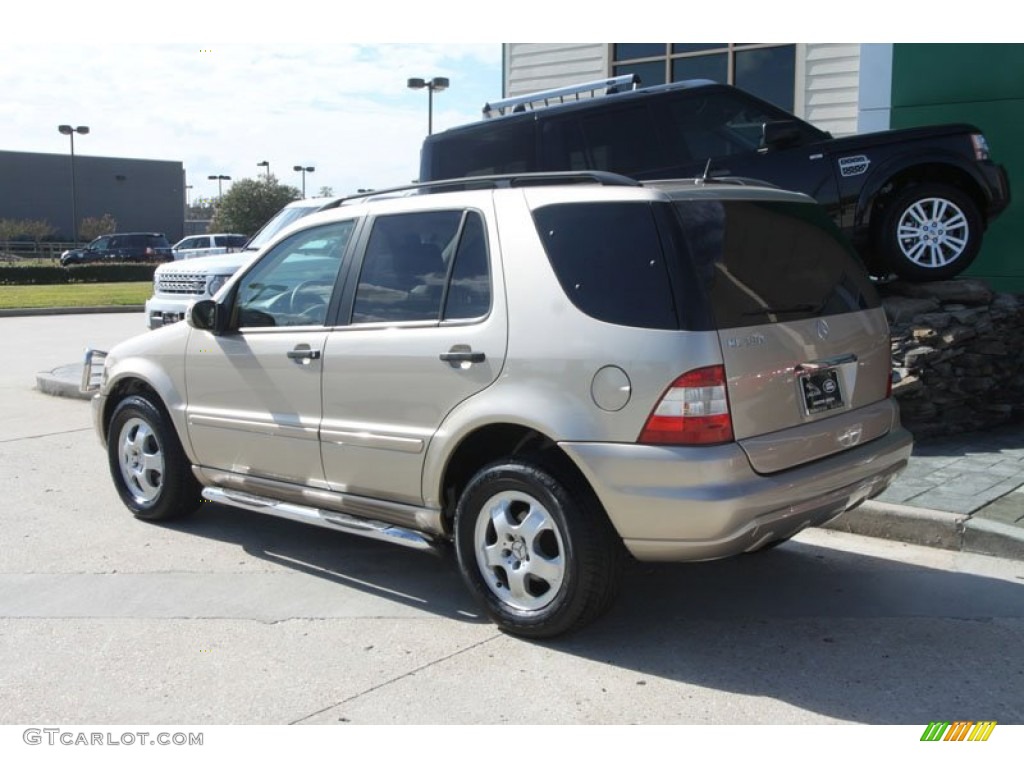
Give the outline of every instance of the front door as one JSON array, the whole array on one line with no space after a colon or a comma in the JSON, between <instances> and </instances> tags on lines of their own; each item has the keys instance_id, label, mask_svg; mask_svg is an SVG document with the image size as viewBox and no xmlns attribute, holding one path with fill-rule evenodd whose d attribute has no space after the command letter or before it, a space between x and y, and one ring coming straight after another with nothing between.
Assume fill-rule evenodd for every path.
<instances>
[{"instance_id":1,"label":"front door","mask_svg":"<svg viewBox=\"0 0 1024 768\"><path fill-rule=\"evenodd\" d=\"M221 335L193 329L188 342L186 365L189 435L200 465L244 475L320 487L325 486L318 435L321 412L321 378L328 308L344 263L355 221L343 221L304 229L281 242L243 275L233 290L231 330Z\"/></svg>"}]
</instances>

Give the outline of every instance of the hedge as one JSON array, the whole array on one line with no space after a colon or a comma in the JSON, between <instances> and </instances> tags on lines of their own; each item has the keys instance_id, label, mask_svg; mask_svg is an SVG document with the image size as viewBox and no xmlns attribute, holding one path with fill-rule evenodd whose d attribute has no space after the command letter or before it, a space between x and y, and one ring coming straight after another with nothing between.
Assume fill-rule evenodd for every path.
<instances>
[{"instance_id":1,"label":"hedge","mask_svg":"<svg viewBox=\"0 0 1024 768\"><path fill-rule=\"evenodd\" d=\"M0 285L44 285L86 283L143 282L152 282L156 264L96 264L71 267L49 266L36 266L0 267Z\"/></svg>"}]
</instances>

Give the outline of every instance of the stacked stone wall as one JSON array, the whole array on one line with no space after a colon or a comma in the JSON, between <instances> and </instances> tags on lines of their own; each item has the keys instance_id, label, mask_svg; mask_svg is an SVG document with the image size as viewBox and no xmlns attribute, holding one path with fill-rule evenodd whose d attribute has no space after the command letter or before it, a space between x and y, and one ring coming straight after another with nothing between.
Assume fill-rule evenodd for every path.
<instances>
[{"instance_id":1,"label":"stacked stone wall","mask_svg":"<svg viewBox=\"0 0 1024 768\"><path fill-rule=\"evenodd\" d=\"M885 310L891 326L893 365L899 379L893 389L901 407L903 422L918 438L980 430L1024 418L1024 296L995 292L983 281L962 279L920 284L897 282L881 286Z\"/></svg>"}]
</instances>

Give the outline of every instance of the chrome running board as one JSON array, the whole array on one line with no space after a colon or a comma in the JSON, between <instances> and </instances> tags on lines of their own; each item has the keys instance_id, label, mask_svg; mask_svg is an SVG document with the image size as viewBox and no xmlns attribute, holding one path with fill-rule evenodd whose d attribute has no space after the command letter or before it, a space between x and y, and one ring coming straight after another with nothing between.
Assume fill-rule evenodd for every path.
<instances>
[{"instance_id":1,"label":"chrome running board","mask_svg":"<svg viewBox=\"0 0 1024 768\"><path fill-rule=\"evenodd\" d=\"M287 519L403 546L421 551L441 554L439 543L434 537L384 522L356 517L339 512L286 502L220 487L207 487L202 490L203 498L218 503L280 518Z\"/></svg>"}]
</instances>

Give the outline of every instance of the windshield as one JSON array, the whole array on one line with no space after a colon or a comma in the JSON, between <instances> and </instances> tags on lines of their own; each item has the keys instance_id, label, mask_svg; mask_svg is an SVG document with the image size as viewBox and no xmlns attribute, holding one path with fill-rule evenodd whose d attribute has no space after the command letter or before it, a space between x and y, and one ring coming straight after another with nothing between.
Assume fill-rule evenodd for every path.
<instances>
[{"instance_id":1,"label":"windshield","mask_svg":"<svg viewBox=\"0 0 1024 768\"><path fill-rule=\"evenodd\" d=\"M322 205L310 205L306 206L287 207L281 210L264 225L249 241L245 246L245 250L258 250L271 240L275 235L294 222L321 209Z\"/></svg>"}]
</instances>

